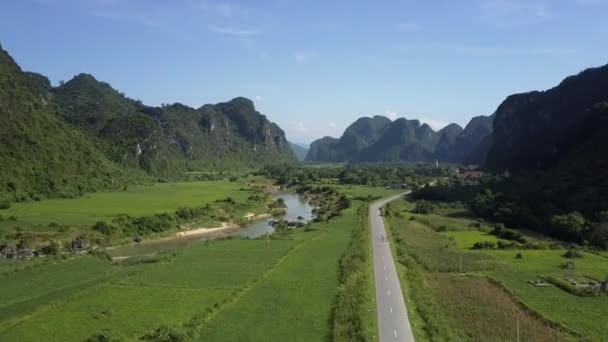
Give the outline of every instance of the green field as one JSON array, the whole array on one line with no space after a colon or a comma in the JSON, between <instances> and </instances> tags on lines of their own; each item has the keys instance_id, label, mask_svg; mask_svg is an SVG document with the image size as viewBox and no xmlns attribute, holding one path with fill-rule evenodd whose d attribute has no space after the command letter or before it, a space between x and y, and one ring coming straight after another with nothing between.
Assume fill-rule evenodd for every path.
<instances>
[{"instance_id":1,"label":"green field","mask_svg":"<svg viewBox=\"0 0 608 342\"><path fill-rule=\"evenodd\" d=\"M608 297L580 297L554 286L541 287L532 285L530 281L551 277L562 279L569 277L580 281L603 280L608 273L608 260L605 256L584 252L582 258L570 259L562 257L566 250L470 250L475 243L487 241L498 242L497 238L483 231L474 230L470 224L478 221L471 218L446 216L441 214L421 215L412 221L407 211L412 205L404 202L392 204L389 220L393 240L397 243L397 251L404 290L417 334L421 339L436 338L443 339L447 338L481 340L513 340L513 327L518 319L523 340L542 340L575 339L579 336L599 340L608 335L608 326L602 322L608 315ZM535 242L546 238L525 232L524 236L530 241ZM560 266L568 261L574 261L576 268L565 270ZM436 232L430 227L437 227L447 225L450 230L446 232ZM523 303L527 309L523 310L518 303Z\"/></svg>"},{"instance_id":2,"label":"green field","mask_svg":"<svg viewBox=\"0 0 608 342\"><path fill-rule=\"evenodd\" d=\"M0 264L3 273L0 278L0 340L13 341L82 341L90 337L108 337L118 340L135 341L146 335L153 336L158 328L187 340L255 341L284 340L317 341L327 339L344 321L334 320L334 313L348 298L357 298L361 305L349 320L357 320L368 337L376 333L373 290L370 286L371 264L364 262L356 271L364 276L341 278L341 266L346 250L353 254L352 238L355 227L361 227L365 233L364 219L359 215L366 210L345 210L342 216L329 222L313 224L310 230L300 229L280 234L268 244L266 240L226 239L198 243L188 248L180 248L154 256L133 258L114 263L87 255L67 260L51 259L23 262L30 267L18 267L12 261ZM354 296L348 291L338 298L339 291L351 289L340 283L348 279L361 281ZM366 240L358 240L353 253L369 253ZM384 194L385 189L373 189L373 193ZM365 193L362 186L356 193ZM355 202L354 206L361 206L363 202Z\"/></svg>"},{"instance_id":3,"label":"green field","mask_svg":"<svg viewBox=\"0 0 608 342\"><path fill-rule=\"evenodd\" d=\"M125 214L135 217L147 216L157 213L172 212L181 207L199 207L211 202L229 197L239 202L244 202L251 193L247 190L240 190L247 187L242 183L223 181L201 181L199 182L175 183L161 183L148 186L133 187L125 191L92 193L79 198L69 199L56 199L14 204L9 209L0 210L0 214L5 218L15 216L21 222L46 225L52 222L64 225L91 225L98 221L109 220L119 214ZM12 224L9 220L4 224Z\"/></svg>"}]
</instances>

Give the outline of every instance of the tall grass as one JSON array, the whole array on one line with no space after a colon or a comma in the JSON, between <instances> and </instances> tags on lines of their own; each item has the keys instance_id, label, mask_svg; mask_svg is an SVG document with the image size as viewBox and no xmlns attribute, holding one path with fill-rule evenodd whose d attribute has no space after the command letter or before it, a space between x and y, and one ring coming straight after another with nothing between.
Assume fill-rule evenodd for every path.
<instances>
[{"instance_id":1,"label":"tall grass","mask_svg":"<svg viewBox=\"0 0 608 342\"><path fill-rule=\"evenodd\" d=\"M370 236L367 226L367 204L359 205L357 211L357 223L353 230L351 242L340 260L339 275L340 283L333 311L333 318L332 337L334 341L368 341L372 339L376 324L369 324L376 321L375 315L368 314L370 308L374 308L374 300L371 273Z\"/></svg>"}]
</instances>

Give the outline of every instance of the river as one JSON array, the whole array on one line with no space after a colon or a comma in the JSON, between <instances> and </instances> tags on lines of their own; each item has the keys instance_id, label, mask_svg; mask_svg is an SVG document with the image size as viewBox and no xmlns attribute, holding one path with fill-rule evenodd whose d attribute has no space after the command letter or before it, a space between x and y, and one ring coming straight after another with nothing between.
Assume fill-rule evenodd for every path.
<instances>
[{"instance_id":1,"label":"river","mask_svg":"<svg viewBox=\"0 0 608 342\"><path fill-rule=\"evenodd\" d=\"M274 219L262 219L242 228L227 229L219 232L202 236L192 235L180 237L170 237L153 240L147 240L141 243L122 246L106 250L113 257L121 257L154 254L159 252L182 247L187 247L202 241L234 236L235 237L256 238L274 232L274 228L269 223ZM313 207L301 196L295 193L287 192L283 192L273 195L274 199L282 198L287 208L285 215L281 217L288 221L298 221L306 223L314 218L312 211ZM300 221L297 217L301 217Z\"/></svg>"},{"instance_id":2,"label":"river","mask_svg":"<svg viewBox=\"0 0 608 342\"><path fill-rule=\"evenodd\" d=\"M299 195L295 193L281 193L274 195L275 199L282 198L287 208L286 214L282 217L288 221L295 221L308 222L314 218L312 212L313 207ZM239 231L239 235L251 238L255 238L273 232L274 228L269 223L274 219L266 219L257 222ZM303 219L298 220L298 216Z\"/></svg>"}]
</instances>

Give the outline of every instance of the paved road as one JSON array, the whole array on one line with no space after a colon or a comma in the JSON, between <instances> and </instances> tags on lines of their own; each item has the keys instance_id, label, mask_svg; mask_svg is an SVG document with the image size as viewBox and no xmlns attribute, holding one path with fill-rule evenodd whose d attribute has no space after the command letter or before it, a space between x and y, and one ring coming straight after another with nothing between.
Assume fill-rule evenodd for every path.
<instances>
[{"instance_id":1,"label":"paved road","mask_svg":"<svg viewBox=\"0 0 608 342\"><path fill-rule=\"evenodd\" d=\"M393 341L414 341L413 335L394 262L391 252L389 243L380 237L387 235L385 229L383 221L380 215L380 208L390 201L400 198L403 194L378 201L369 206L369 215L372 234L373 258L375 279L377 310L380 342Z\"/></svg>"}]
</instances>

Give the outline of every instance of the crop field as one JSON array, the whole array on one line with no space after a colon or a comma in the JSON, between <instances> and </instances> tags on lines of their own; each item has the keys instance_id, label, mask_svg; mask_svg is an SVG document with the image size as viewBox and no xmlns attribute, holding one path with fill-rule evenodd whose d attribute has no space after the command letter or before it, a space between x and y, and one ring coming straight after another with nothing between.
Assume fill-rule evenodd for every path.
<instances>
[{"instance_id":1,"label":"crop field","mask_svg":"<svg viewBox=\"0 0 608 342\"><path fill-rule=\"evenodd\" d=\"M315 225L316 231L304 233L299 239L305 239L283 260L279 263L235 303L220 313L209 322L200 339L202 341L243 341L247 340L286 341L319 341L325 339L330 334L332 305L338 289L338 263L350 240L352 228L355 224L355 215L348 214L334 222Z\"/></svg>"},{"instance_id":2,"label":"crop field","mask_svg":"<svg viewBox=\"0 0 608 342\"><path fill-rule=\"evenodd\" d=\"M334 328L333 315L340 286L340 263L352 239L354 226L363 221L354 210L346 210L341 217L326 223L315 223L308 230L300 229L278 235L268 243L265 239L223 239L196 243L190 247L112 262L105 259L86 256L65 260L59 258L24 262L25 267L8 261L0 265L0 341L37 341L44 337L48 341L82 341L92 337L129 341L164 333L201 340L285 340L318 341L330 337ZM365 307L359 307L357 315L364 315L366 320L374 320L373 288L369 288L371 278L362 277ZM358 271L371 275L371 264L367 263ZM373 322L364 322L368 333L375 333ZM375 189L375 193L384 194L385 189ZM365 248L358 252L369 253Z\"/></svg>"},{"instance_id":3,"label":"crop field","mask_svg":"<svg viewBox=\"0 0 608 342\"><path fill-rule=\"evenodd\" d=\"M336 188L340 192L355 197L364 197L369 196L382 198L401 193L408 191L401 189L386 189L383 187L376 187L361 185L341 185L331 184L331 186Z\"/></svg>"},{"instance_id":4,"label":"crop field","mask_svg":"<svg viewBox=\"0 0 608 342\"><path fill-rule=\"evenodd\" d=\"M516 327L519 321L522 340L538 341L553 340L558 335L562 338L568 337L543 320L530 313L519 305L517 300L507 293L502 287L479 275L506 272L507 265L497 257L484 252L469 250L469 245L476 236L485 242L488 238L484 232L461 230L468 225L464 221L459 230L442 233L435 232L429 225L440 226L450 222L453 218L448 217L437 222L432 220L432 215L421 215L414 220L409 219L410 215L404 210L412 208L404 201L391 203L391 212L386 219L390 228L391 239L395 244L394 252L400 264L398 268L415 335L420 340L477 340L510 341L515 340L517 332ZM456 237L464 231L465 237ZM457 243L467 248L458 248Z\"/></svg>"},{"instance_id":5,"label":"crop field","mask_svg":"<svg viewBox=\"0 0 608 342\"><path fill-rule=\"evenodd\" d=\"M20 222L46 225L53 223L64 225L91 225L98 221L109 220L119 214L125 214L135 217L146 216L157 213L172 212L181 207L200 207L217 200L231 197L238 202L244 202L251 194L248 190L243 191L244 185L239 182L217 181L200 181L198 182L176 183L162 183L146 186L132 187L125 191L91 193L79 198L69 199L53 199L36 202L20 203L13 204L9 209L0 210L0 215L5 218L13 216Z\"/></svg>"},{"instance_id":6,"label":"crop field","mask_svg":"<svg viewBox=\"0 0 608 342\"><path fill-rule=\"evenodd\" d=\"M608 296L586 297L578 296L551 284L547 286L535 286L529 283L549 277L561 279L571 278L579 281L604 280L608 272L608 259L604 256L581 251L582 257L573 259L564 258L565 249L525 250L504 250L496 249L470 250L476 242L498 242L498 238L483 231L476 230L471 223L478 222L473 218L445 216L439 214L421 215L412 221L405 209L411 209L411 204L404 202L392 204L393 215L387 218L391 229L392 238L397 244L396 253L402 265L401 270L404 292L414 314L413 321L419 323L416 329L422 338L435 337L445 338L449 336L475 340L514 340L514 328L519 320L522 340L568 340L583 337L599 340L608 335L608 326L602 322L608 315ZM524 236L530 241L546 240L543 236L530 235L525 231ZM436 232L432 228L446 225L448 232ZM562 267L570 260L576 265L569 270ZM524 303L526 309L517 303ZM441 328L447 324L449 328Z\"/></svg>"}]
</instances>

